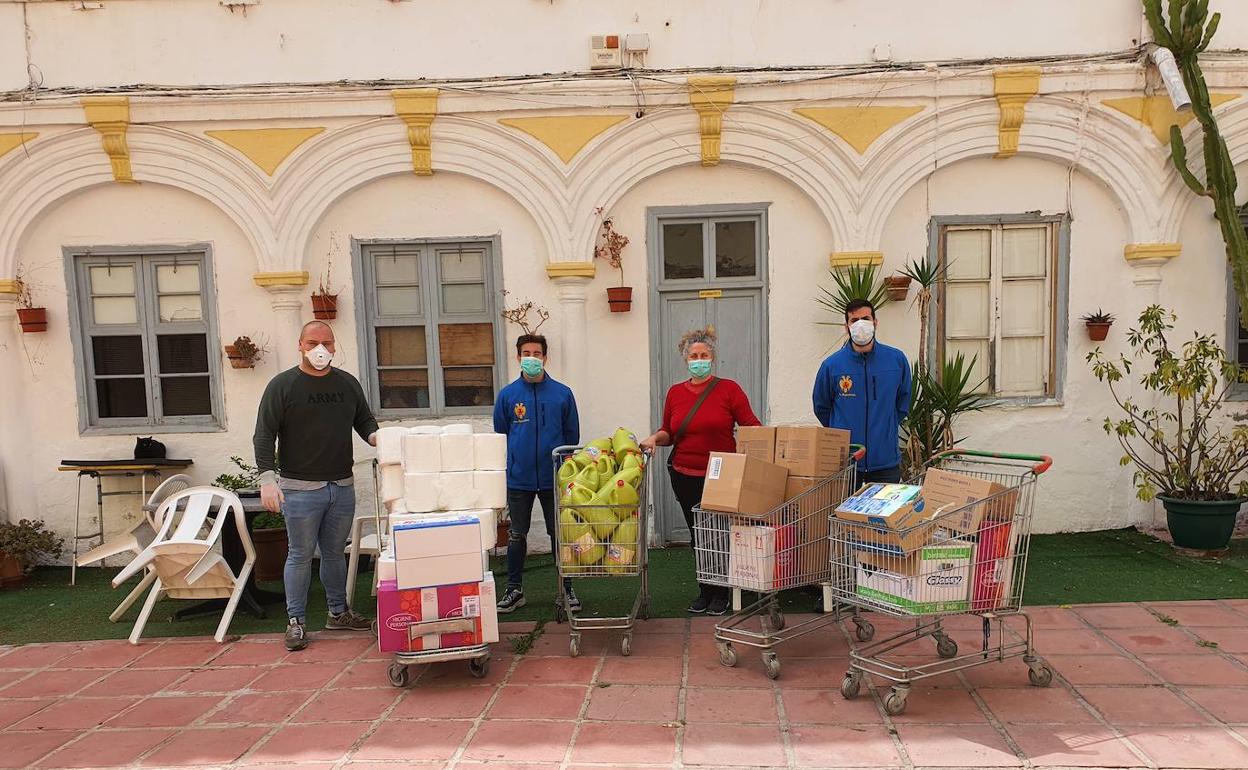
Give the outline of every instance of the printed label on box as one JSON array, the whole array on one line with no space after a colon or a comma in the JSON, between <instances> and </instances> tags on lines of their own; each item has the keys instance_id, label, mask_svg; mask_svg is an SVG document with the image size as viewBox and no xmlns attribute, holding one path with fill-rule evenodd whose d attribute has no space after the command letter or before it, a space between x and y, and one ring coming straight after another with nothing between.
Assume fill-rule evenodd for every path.
<instances>
[{"instance_id":1,"label":"printed label on box","mask_svg":"<svg viewBox=\"0 0 1248 770\"><path fill-rule=\"evenodd\" d=\"M716 457L710 458L707 474L707 478L711 480L716 480L720 478L723 464L722 458Z\"/></svg>"},{"instance_id":2,"label":"printed label on box","mask_svg":"<svg viewBox=\"0 0 1248 770\"><path fill-rule=\"evenodd\" d=\"M462 598L461 609L462 617L481 617L481 605L479 596L465 596Z\"/></svg>"}]
</instances>

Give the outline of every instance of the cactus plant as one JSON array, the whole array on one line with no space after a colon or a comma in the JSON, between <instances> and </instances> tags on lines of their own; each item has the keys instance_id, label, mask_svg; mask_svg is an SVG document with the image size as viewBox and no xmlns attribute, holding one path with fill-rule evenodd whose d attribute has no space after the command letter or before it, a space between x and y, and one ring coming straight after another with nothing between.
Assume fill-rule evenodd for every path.
<instances>
[{"instance_id":1,"label":"cactus plant","mask_svg":"<svg viewBox=\"0 0 1248 770\"><path fill-rule=\"evenodd\" d=\"M1214 115L1209 92L1199 60L1199 54L1208 48L1221 20L1221 13L1208 14L1209 0L1169 0L1168 19L1163 18L1162 0L1142 0L1146 16L1156 43L1173 53L1192 102L1192 108L1202 130L1206 181L1202 183L1188 167L1187 152L1179 126L1171 126L1170 137L1173 163L1187 185L1195 194L1212 199L1225 245L1241 312L1240 323L1248 328L1248 236L1243 228L1235 202L1237 179L1233 162Z\"/></svg>"}]
</instances>

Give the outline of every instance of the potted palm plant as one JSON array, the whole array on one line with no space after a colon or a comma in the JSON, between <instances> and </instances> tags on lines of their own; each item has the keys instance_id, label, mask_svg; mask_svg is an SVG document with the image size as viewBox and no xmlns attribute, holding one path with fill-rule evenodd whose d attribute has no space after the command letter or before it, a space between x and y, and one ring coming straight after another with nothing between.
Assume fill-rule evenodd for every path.
<instances>
[{"instance_id":1,"label":"potted palm plant","mask_svg":"<svg viewBox=\"0 0 1248 770\"><path fill-rule=\"evenodd\" d=\"M594 253L595 258L603 259L620 272L620 286L607 288L610 313L627 312L631 309L632 287L624 285L624 277L622 265L622 251L630 242L629 238L614 230L613 221L610 217L603 217L599 237L599 243L595 246ZM599 208L594 211L598 216L602 217L603 209Z\"/></svg>"},{"instance_id":2,"label":"potted palm plant","mask_svg":"<svg viewBox=\"0 0 1248 770\"><path fill-rule=\"evenodd\" d=\"M253 569L256 581L281 581L288 550L288 537L283 514L263 511L250 518L250 535L256 551L256 561ZM230 460L238 469L238 473L224 473L215 478L212 485L232 491L242 497L255 497L259 495L259 470L243 461L241 457L231 455Z\"/></svg>"},{"instance_id":3,"label":"potted palm plant","mask_svg":"<svg viewBox=\"0 0 1248 770\"><path fill-rule=\"evenodd\" d=\"M1229 360L1213 336L1196 333L1178 348L1169 340L1177 316L1158 305L1151 305L1140 314L1137 327L1127 333L1133 356L1111 359L1098 348L1086 355L1096 378L1106 384L1125 417L1104 419L1104 431L1117 439L1124 451L1119 464L1135 466L1134 480L1140 500L1160 499L1166 510L1168 529L1177 547L1203 551L1217 551L1227 547L1241 506L1248 501L1248 424L1223 413L1222 406L1232 384L1248 381L1248 375ZM1157 396L1159 406L1149 406L1119 392L1123 380L1131 375L1135 360L1145 362L1138 382L1146 394Z\"/></svg>"},{"instance_id":4,"label":"potted palm plant","mask_svg":"<svg viewBox=\"0 0 1248 770\"><path fill-rule=\"evenodd\" d=\"M21 519L16 524L0 523L0 588L19 587L38 564L58 559L63 553L63 539L48 531L42 522Z\"/></svg>"},{"instance_id":5,"label":"potted palm plant","mask_svg":"<svg viewBox=\"0 0 1248 770\"><path fill-rule=\"evenodd\" d=\"M1081 318L1085 323L1090 340L1095 341L1104 341L1108 334L1109 329L1115 319L1114 314L1106 313L1099 308L1096 312L1083 315Z\"/></svg>"},{"instance_id":6,"label":"potted palm plant","mask_svg":"<svg viewBox=\"0 0 1248 770\"><path fill-rule=\"evenodd\" d=\"M866 264L831 269L830 274L834 283L834 289L820 286L821 296L816 297L816 301L834 315L834 320L820 323L843 328L845 309L850 302L860 299L869 300L877 310L889 301L888 291L880 280L876 265Z\"/></svg>"}]
</instances>

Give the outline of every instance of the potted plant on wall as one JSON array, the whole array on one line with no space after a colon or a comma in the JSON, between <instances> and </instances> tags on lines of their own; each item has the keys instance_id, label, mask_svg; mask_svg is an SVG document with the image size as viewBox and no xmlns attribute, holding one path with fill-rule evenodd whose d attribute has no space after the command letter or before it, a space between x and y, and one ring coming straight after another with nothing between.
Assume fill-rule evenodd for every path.
<instances>
[{"instance_id":1,"label":"potted plant on wall","mask_svg":"<svg viewBox=\"0 0 1248 770\"><path fill-rule=\"evenodd\" d=\"M277 581L282 579L288 548L288 537L283 514L263 511L250 518L250 535L257 554L253 572L257 581ZM231 455L230 460L238 468L238 473L223 473L214 479L213 486L233 491L241 497L258 497L259 475L258 469L244 462L241 457Z\"/></svg>"},{"instance_id":2,"label":"potted plant on wall","mask_svg":"<svg viewBox=\"0 0 1248 770\"><path fill-rule=\"evenodd\" d=\"M1114 314L1106 313L1099 309L1096 312L1083 315L1081 318L1085 323L1090 340L1095 341L1104 341L1107 337L1110 328L1115 319Z\"/></svg>"},{"instance_id":3,"label":"potted plant on wall","mask_svg":"<svg viewBox=\"0 0 1248 770\"><path fill-rule=\"evenodd\" d=\"M44 523L23 519L14 524L0 523L0 588L16 587L21 585L38 564L52 561L60 557L63 551L63 540L45 528Z\"/></svg>"},{"instance_id":4,"label":"potted plant on wall","mask_svg":"<svg viewBox=\"0 0 1248 770\"><path fill-rule=\"evenodd\" d=\"M912 278L908 273L903 272L885 278L884 283L889 300L897 302L904 301L908 294L909 288Z\"/></svg>"},{"instance_id":5,"label":"potted plant on wall","mask_svg":"<svg viewBox=\"0 0 1248 770\"><path fill-rule=\"evenodd\" d=\"M603 209L599 208L594 211L597 216L602 217L598 242L594 251L594 257L608 261L611 266L620 271L620 286L607 288L610 312L627 312L631 309L632 287L624 285L624 276L622 266L622 251L630 242L629 238L614 230L612 218L603 216Z\"/></svg>"},{"instance_id":6,"label":"potted plant on wall","mask_svg":"<svg viewBox=\"0 0 1248 770\"><path fill-rule=\"evenodd\" d=\"M247 336L240 336L231 344L225 346L225 351L232 367L237 369L246 368L254 368L255 363L259 361L264 351Z\"/></svg>"},{"instance_id":7,"label":"potted plant on wall","mask_svg":"<svg viewBox=\"0 0 1248 770\"><path fill-rule=\"evenodd\" d=\"M331 232L330 239L330 249L325 271L321 276L318 287L311 296L314 318L321 320L336 320L337 310L338 293L331 289L332 260L338 249L337 235Z\"/></svg>"},{"instance_id":8,"label":"potted plant on wall","mask_svg":"<svg viewBox=\"0 0 1248 770\"><path fill-rule=\"evenodd\" d=\"M1176 350L1169 338L1176 316L1154 304L1140 314L1137 327L1127 333L1132 355L1111 360L1098 348L1086 355L1096 378L1106 384L1125 417L1104 419L1104 431L1118 440L1124 451L1120 465L1135 464L1134 480L1140 500L1160 499L1166 511L1168 527L1176 547L1213 552L1227 547L1241 506L1248 501L1248 423L1236 422L1221 409L1230 387L1237 382L1248 382L1248 375L1228 359L1213 336L1198 333ZM1117 384L1132 373L1133 359L1143 360L1147 364L1139 380L1142 389L1166 405L1154 407L1119 394Z\"/></svg>"},{"instance_id":9,"label":"potted plant on wall","mask_svg":"<svg viewBox=\"0 0 1248 770\"><path fill-rule=\"evenodd\" d=\"M47 328L47 316L45 307L35 307L33 300L33 296L30 282L22 277L20 271L17 280L19 290L17 298L18 307L17 312L20 325L24 333L30 333L45 332Z\"/></svg>"}]
</instances>

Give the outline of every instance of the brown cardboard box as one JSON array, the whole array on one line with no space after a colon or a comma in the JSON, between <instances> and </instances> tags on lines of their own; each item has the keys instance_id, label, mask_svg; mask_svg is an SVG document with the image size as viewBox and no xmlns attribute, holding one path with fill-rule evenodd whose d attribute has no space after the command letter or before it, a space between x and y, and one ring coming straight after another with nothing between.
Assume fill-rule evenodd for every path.
<instances>
[{"instance_id":1,"label":"brown cardboard box","mask_svg":"<svg viewBox=\"0 0 1248 770\"><path fill-rule=\"evenodd\" d=\"M866 484L837 508L834 516L847 524L837 530L838 539L893 553L910 553L927 544L934 533L936 524L929 520L925 501L921 496L921 487L896 484Z\"/></svg>"},{"instance_id":2,"label":"brown cardboard box","mask_svg":"<svg viewBox=\"0 0 1248 770\"><path fill-rule=\"evenodd\" d=\"M1010 520L1017 501L1017 490L1009 490L1002 485L991 481L941 469L931 468L924 474L922 493L926 506L927 515L936 517L939 526L963 534L973 534L979 531L981 520L986 516L994 520L1003 521ZM992 496L993 500L972 505Z\"/></svg>"},{"instance_id":3,"label":"brown cardboard box","mask_svg":"<svg viewBox=\"0 0 1248 770\"><path fill-rule=\"evenodd\" d=\"M783 501L788 472L785 468L744 454L712 452L709 459L701 507L707 510L754 515L765 514L780 505Z\"/></svg>"},{"instance_id":4,"label":"brown cardboard box","mask_svg":"<svg viewBox=\"0 0 1248 770\"><path fill-rule=\"evenodd\" d=\"M776 451L776 428L771 426L742 426L737 428L736 435L736 449L737 453L748 455L764 461L774 463Z\"/></svg>"},{"instance_id":5,"label":"brown cardboard box","mask_svg":"<svg viewBox=\"0 0 1248 770\"><path fill-rule=\"evenodd\" d=\"M775 462L786 467L792 475L807 477L825 477L836 473L845 467L848 459L850 433L844 430L814 426L781 426L776 429Z\"/></svg>"},{"instance_id":6,"label":"brown cardboard box","mask_svg":"<svg viewBox=\"0 0 1248 770\"><path fill-rule=\"evenodd\" d=\"M776 529L776 535L771 542L776 552L776 589L810 584L827 580L830 574L829 553L829 517L835 505L846 496L845 481L837 479L820 490L799 500L759 515L734 514L731 518L734 526L765 525ZM783 500L791 501L826 480L815 478L789 476Z\"/></svg>"}]
</instances>

